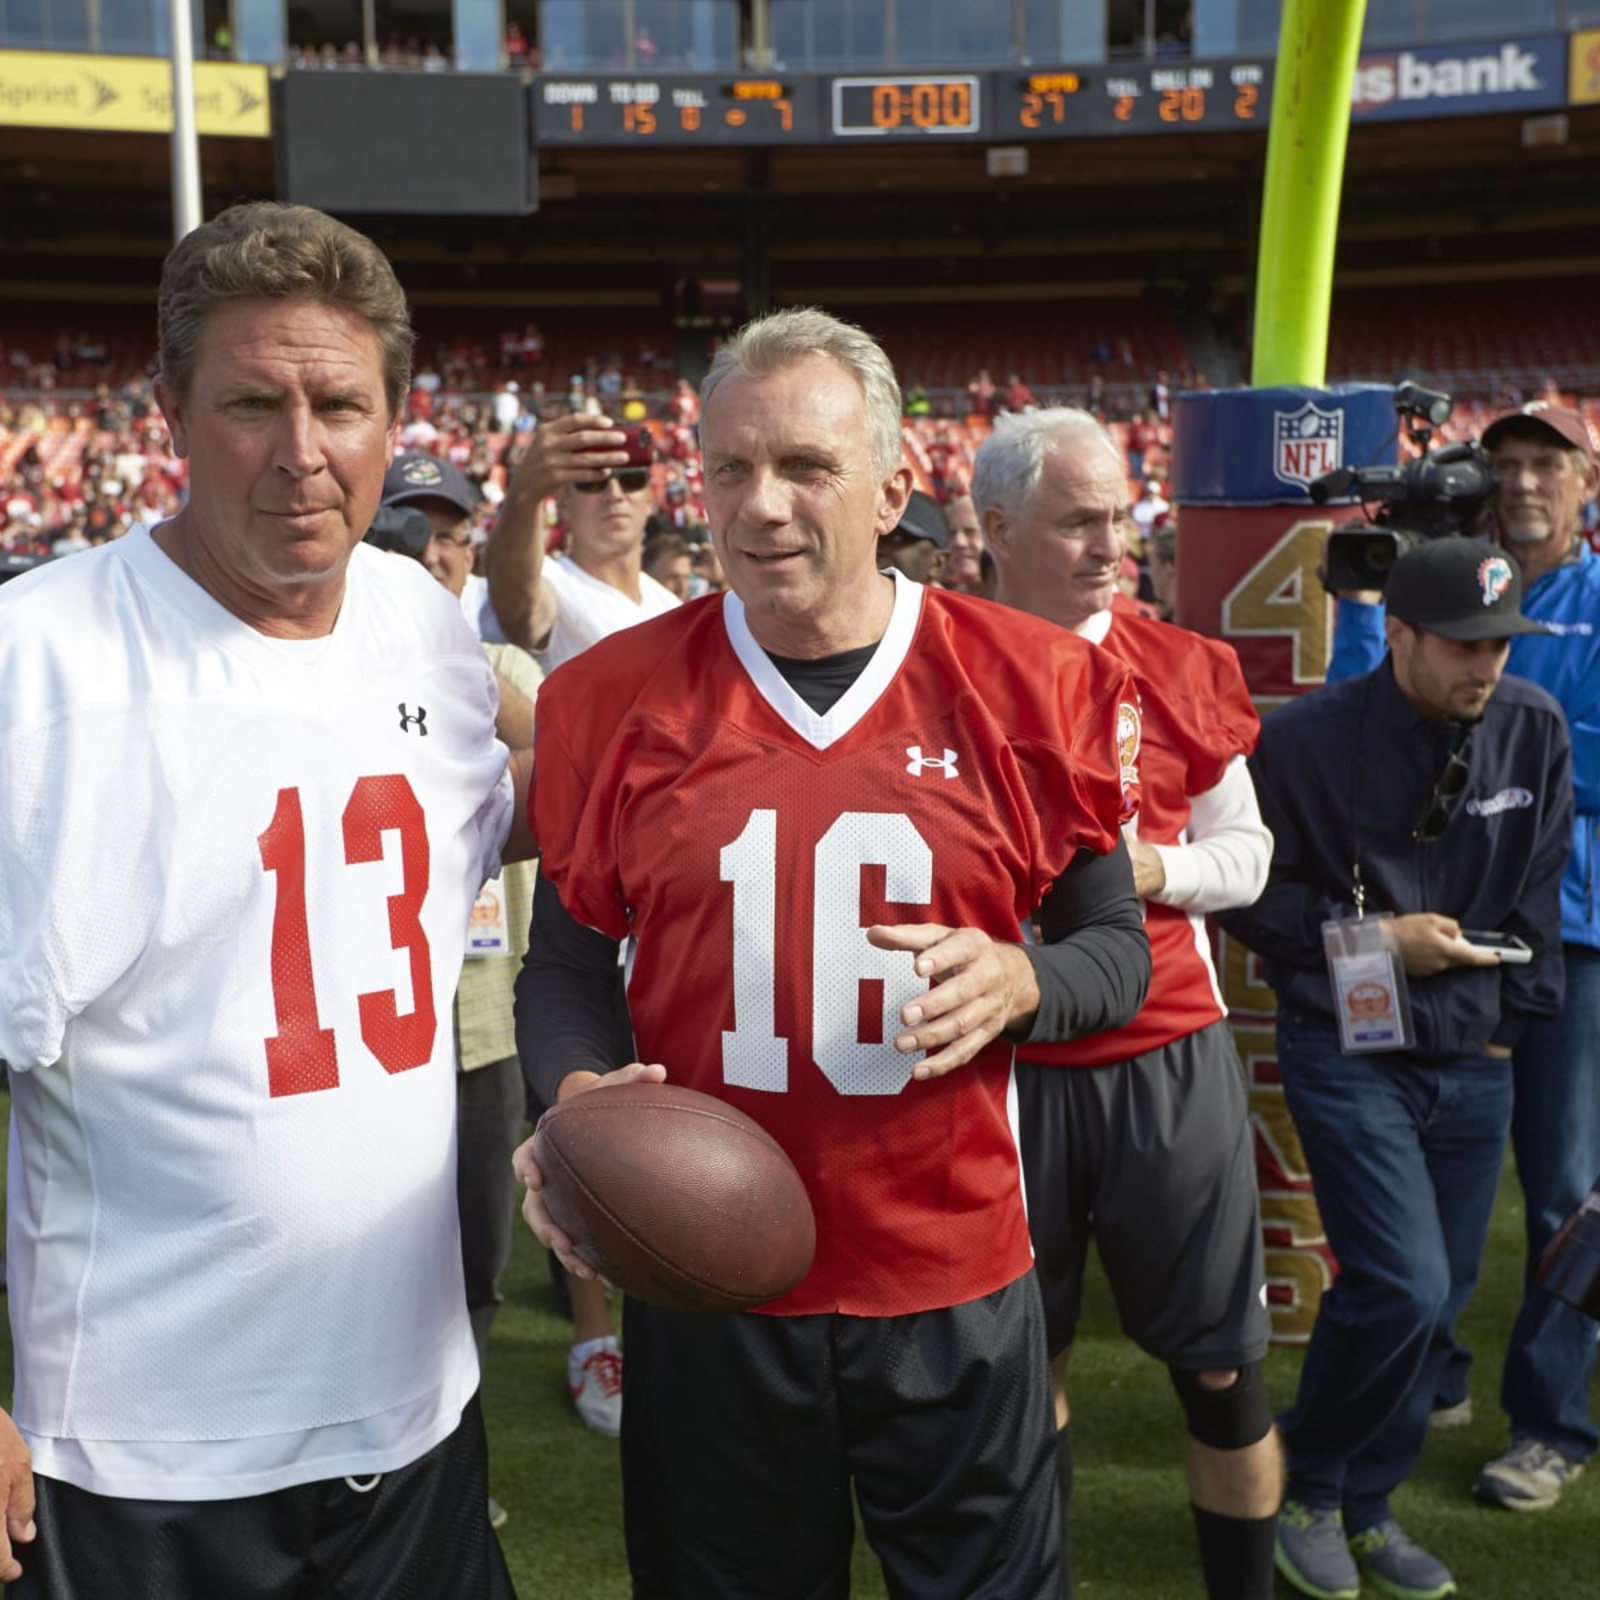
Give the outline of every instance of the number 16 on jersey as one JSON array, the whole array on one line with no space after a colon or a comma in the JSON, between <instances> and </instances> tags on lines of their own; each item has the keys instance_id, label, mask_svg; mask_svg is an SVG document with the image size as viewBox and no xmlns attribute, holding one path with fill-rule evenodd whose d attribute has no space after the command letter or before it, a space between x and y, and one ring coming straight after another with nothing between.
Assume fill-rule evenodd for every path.
<instances>
[{"instance_id":1,"label":"number 16 on jersey","mask_svg":"<svg viewBox=\"0 0 1600 1600\"><path fill-rule=\"evenodd\" d=\"M911 1079L916 1057L895 1050L892 1040L902 1029L901 1008L928 989L911 952L880 950L869 943L862 919L862 867L882 866L888 902L926 907L932 898L933 860L931 848L908 817L901 813L845 812L822 834L812 855L812 1053L816 1066L841 1095L887 1095L899 1093ZM771 809L755 809L738 837L720 851L720 879L732 885L734 1029L722 1033L723 1079L730 1086L777 1093L787 1090L789 1041L776 1033L775 986L783 966L778 953L778 813ZM876 1039L863 1039L862 985L869 985L881 998Z\"/></svg>"}]
</instances>

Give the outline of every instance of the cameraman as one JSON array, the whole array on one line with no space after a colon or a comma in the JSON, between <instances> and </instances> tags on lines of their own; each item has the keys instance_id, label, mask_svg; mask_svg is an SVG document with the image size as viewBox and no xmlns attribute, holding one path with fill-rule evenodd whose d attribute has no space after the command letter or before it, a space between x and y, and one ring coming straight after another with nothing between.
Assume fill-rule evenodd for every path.
<instances>
[{"instance_id":1,"label":"cameraman","mask_svg":"<svg viewBox=\"0 0 1600 1600\"><path fill-rule=\"evenodd\" d=\"M1528 1258L1524 1299L1507 1350L1500 1399L1510 1421L1511 1447L1481 1471L1474 1492L1482 1501L1520 1511L1553 1506L1600 1442L1586 1403L1597 1352L1593 1324L1534 1284L1531 1271L1561 1221L1580 1204L1600 1169L1600 805L1600 562L1581 535L1581 512L1600 484L1594 442L1584 418L1572 409L1538 402L1494 420L1482 437L1500 486L1487 512L1492 534L1521 572L1525 614L1545 624L1547 633L1514 638L1506 670L1546 688L1562 706L1572 731L1576 815L1561 896L1561 929L1567 976L1564 1008L1556 1017L1529 1022L1514 1052L1513 1148L1526 1206ZM1382 655L1383 610L1358 596L1341 597L1329 681L1366 670ZM1466 1354L1458 1350L1437 1399L1445 1407L1464 1401Z\"/></svg>"}]
</instances>

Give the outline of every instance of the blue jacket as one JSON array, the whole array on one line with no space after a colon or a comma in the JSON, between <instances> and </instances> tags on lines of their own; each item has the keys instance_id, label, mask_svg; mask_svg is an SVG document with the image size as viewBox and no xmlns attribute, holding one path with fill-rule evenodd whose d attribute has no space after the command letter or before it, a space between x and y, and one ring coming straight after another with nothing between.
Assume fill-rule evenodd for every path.
<instances>
[{"instance_id":1,"label":"blue jacket","mask_svg":"<svg viewBox=\"0 0 1600 1600\"><path fill-rule=\"evenodd\" d=\"M1371 674L1308 693L1268 714L1249 766L1275 847L1267 887L1254 905L1217 916L1229 933L1261 955L1282 1011L1301 1011L1331 1022L1335 1014L1320 932L1325 919L1353 915L1353 862L1359 857L1367 913L1431 911L1456 918L1464 928L1512 932L1531 945L1535 958L1528 965L1466 966L1407 980L1419 1055L1479 1055L1488 1043L1513 1045L1526 1019L1558 1014L1563 996L1563 964L1556 926L1561 874L1571 826L1571 761L1566 726L1556 702L1540 688L1507 675L1473 731L1466 782L1440 839L1422 844L1412 834L1448 758L1452 725L1421 715L1401 693L1387 660Z\"/></svg>"},{"instance_id":2,"label":"blue jacket","mask_svg":"<svg viewBox=\"0 0 1600 1600\"><path fill-rule=\"evenodd\" d=\"M1571 850L1561 888L1561 930L1565 942L1600 948L1600 708L1600 558L1580 540L1578 558L1543 575L1524 595L1522 611L1553 629L1549 636L1525 635L1512 639L1507 671L1541 685L1562 705L1571 733L1575 803ZM1330 683L1370 670L1385 654L1383 606L1339 601L1334 646L1326 679Z\"/></svg>"}]
</instances>

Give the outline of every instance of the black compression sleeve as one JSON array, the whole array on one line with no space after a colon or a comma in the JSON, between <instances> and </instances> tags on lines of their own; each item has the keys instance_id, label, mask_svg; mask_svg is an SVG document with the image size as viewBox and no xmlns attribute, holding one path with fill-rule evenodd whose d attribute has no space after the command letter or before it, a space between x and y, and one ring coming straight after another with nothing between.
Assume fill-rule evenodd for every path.
<instances>
[{"instance_id":1,"label":"black compression sleeve","mask_svg":"<svg viewBox=\"0 0 1600 1600\"><path fill-rule=\"evenodd\" d=\"M1123 1026L1138 1012L1148 988L1151 967L1148 941L1125 844L1119 839L1114 849L1103 857L1081 850L1047 893L1036 917L1041 942L1025 947L1033 964L1042 999L1025 1039L1029 1042L1062 1041Z\"/></svg>"},{"instance_id":2,"label":"black compression sleeve","mask_svg":"<svg viewBox=\"0 0 1600 1600\"><path fill-rule=\"evenodd\" d=\"M528 952L515 984L515 1032L523 1074L533 1100L542 1108L554 1105L561 1080L572 1071L586 1070L604 1074L616 1065L615 1045L616 1029L615 995L618 943L578 922L563 906L557 892L541 872L536 882Z\"/></svg>"}]
</instances>

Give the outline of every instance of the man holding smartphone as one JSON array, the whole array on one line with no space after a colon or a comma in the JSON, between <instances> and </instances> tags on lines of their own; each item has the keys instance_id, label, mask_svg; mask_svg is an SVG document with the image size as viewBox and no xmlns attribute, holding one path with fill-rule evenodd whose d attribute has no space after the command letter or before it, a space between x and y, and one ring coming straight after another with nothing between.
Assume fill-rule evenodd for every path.
<instances>
[{"instance_id":1,"label":"man holding smartphone","mask_svg":"<svg viewBox=\"0 0 1600 1600\"><path fill-rule=\"evenodd\" d=\"M649 429L641 425L622 426L606 416L579 412L544 421L512 475L488 551L489 595L508 640L530 651L547 673L607 635L672 609L680 600L643 570L643 537L653 505L652 480L655 454ZM562 556L546 561L542 505L553 494L568 536Z\"/></svg>"},{"instance_id":2,"label":"man holding smartphone","mask_svg":"<svg viewBox=\"0 0 1600 1600\"><path fill-rule=\"evenodd\" d=\"M1520 613L1521 581L1509 557L1475 540L1428 540L1396 561L1386 590L1388 655L1375 671L1315 691L1269 715L1249 768L1276 847L1266 890L1253 906L1219 915L1229 933L1263 956L1277 1002L1279 1070L1340 1274L1321 1304L1294 1404L1280 1420L1289 1480L1278 1529L1277 1566L1296 1589L1324 1600L1355 1600L1363 1571L1382 1592L1430 1600L1456 1592L1449 1568L1402 1532L1388 1502L1419 1457L1454 1322L1474 1289L1512 1113L1511 1053L1525 1027L1561 1011L1560 887L1572 830L1572 749L1560 706L1545 690L1504 673L1511 636L1542 631ZM1464 928L1514 935L1530 946L1532 960L1514 964L1468 941ZM1370 929L1372 949L1350 954Z\"/></svg>"}]
</instances>

